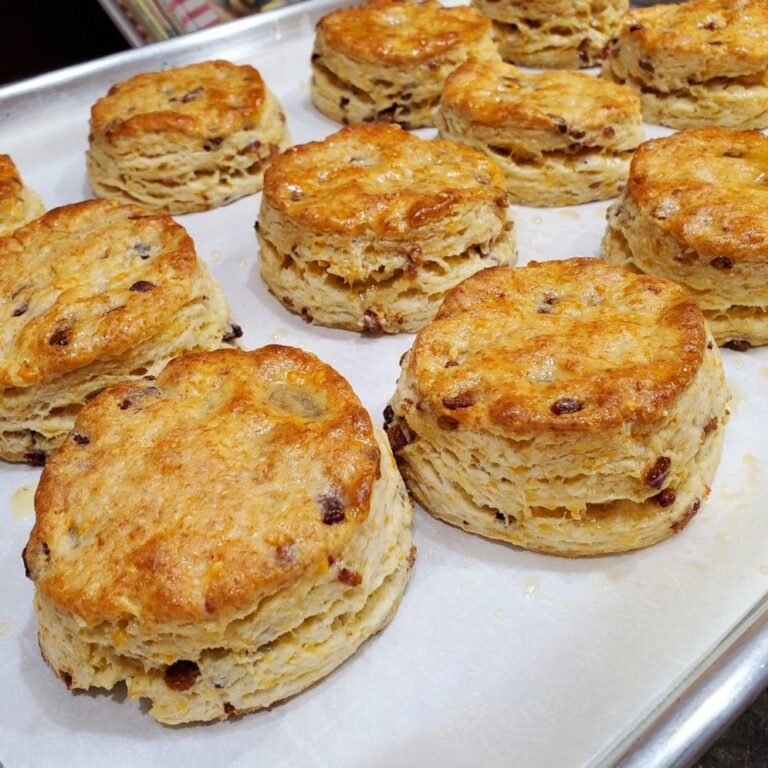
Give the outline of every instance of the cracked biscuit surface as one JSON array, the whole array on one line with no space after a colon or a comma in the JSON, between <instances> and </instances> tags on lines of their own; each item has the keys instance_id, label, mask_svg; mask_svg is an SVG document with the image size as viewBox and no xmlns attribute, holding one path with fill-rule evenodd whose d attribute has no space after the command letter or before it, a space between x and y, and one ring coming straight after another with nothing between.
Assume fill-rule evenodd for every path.
<instances>
[{"instance_id":1,"label":"cracked biscuit surface","mask_svg":"<svg viewBox=\"0 0 768 768\"><path fill-rule=\"evenodd\" d=\"M158 372L170 358L191 350L217 348L240 331L230 324L229 310L219 288L195 253L193 242L184 229L167 216L107 201L89 201L52 210L0 242L0 458L42 464L50 451L64 439L81 407L104 387L127 378L137 379Z\"/></svg>"},{"instance_id":2,"label":"cracked biscuit surface","mask_svg":"<svg viewBox=\"0 0 768 768\"><path fill-rule=\"evenodd\" d=\"M311 94L313 103L326 116L341 123L394 122L409 128L431 126L443 84L448 74L468 59L498 59L499 55L492 36L491 23L478 10L467 7L445 8L434 0L415 2L408 0L372 0L366 3L333 11L318 22L312 60Z\"/></svg>"},{"instance_id":3,"label":"cracked biscuit surface","mask_svg":"<svg viewBox=\"0 0 768 768\"><path fill-rule=\"evenodd\" d=\"M571 259L512 268L498 267L474 275L448 294L435 320L421 330L403 361L398 387L386 413L388 434L409 491L431 514L464 529L544 553L581 556L620 552L654 544L682 529L706 497L720 457L728 396L718 349L709 337L703 316L693 297L672 282L629 272L593 259Z\"/></svg>"},{"instance_id":4,"label":"cracked biscuit surface","mask_svg":"<svg viewBox=\"0 0 768 768\"><path fill-rule=\"evenodd\" d=\"M522 66L570 69L592 66L600 62L602 49L619 24L623 13L627 10L628 0L473 0L472 4L492 20L495 36L502 59Z\"/></svg>"},{"instance_id":5,"label":"cracked biscuit surface","mask_svg":"<svg viewBox=\"0 0 768 768\"><path fill-rule=\"evenodd\" d=\"M602 248L606 260L644 273L655 274L682 284L697 297L718 344L739 348L768 344L768 190L765 180L768 170L768 137L757 131L731 131L720 127L684 131L642 144L633 158L629 180L622 197L608 210L608 224Z\"/></svg>"},{"instance_id":6,"label":"cracked biscuit surface","mask_svg":"<svg viewBox=\"0 0 768 768\"><path fill-rule=\"evenodd\" d=\"M38 217L44 213L44 206L38 195L24 184L16 167L11 157L7 155L0 155L0 237L10 235L14 230Z\"/></svg>"},{"instance_id":7,"label":"cracked biscuit surface","mask_svg":"<svg viewBox=\"0 0 768 768\"><path fill-rule=\"evenodd\" d=\"M499 263L514 263L515 254L513 226L509 217L503 176L496 164L474 149L444 140L425 141L391 125L350 126L323 140L294 147L279 157L266 174L264 195L258 223L261 274L271 291L287 308L318 324L377 333L415 330L433 317L446 291L474 272Z\"/></svg>"},{"instance_id":8,"label":"cracked biscuit surface","mask_svg":"<svg viewBox=\"0 0 768 768\"><path fill-rule=\"evenodd\" d=\"M87 166L89 180L97 196L125 203L137 203L149 208L176 214L205 210L223 205L262 189L264 171L276 154L291 143L282 108L253 67L217 60L156 72L141 74L115 85L92 107Z\"/></svg>"},{"instance_id":9,"label":"cracked biscuit surface","mask_svg":"<svg viewBox=\"0 0 768 768\"><path fill-rule=\"evenodd\" d=\"M626 180L632 151L643 139L639 99L629 88L575 72L528 73L502 62L468 62L450 75L443 91L436 122L442 137L466 143L482 151L498 163L504 172L511 201L522 205L551 206L575 204L616 196Z\"/></svg>"},{"instance_id":10,"label":"cracked biscuit surface","mask_svg":"<svg viewBox=\"0 0 768 768\"><path fill-rule=\"evenodd\" d=\"M311 354L274 344L254 351L224 350L186 355L172 361L152 382L124 382L106 390L81 411L72 434L46 465L36 497L36 522L23 556L35 585L41 650L45 659L70 688L111 687L124 680L131 698L149 698L152 717L169 724L220 719L262 708L302 690L331 671L392 618L404 590L412 563L410 503L383 433L372 422L345 379Z\"/></svg>"},{"instance_id":11,"label":"cracked biscuit surface","mask_svg":"<svg viewBox=\"0 0 768 768\"><path fill-rule=\"evenodd\" d=\"M679 128L693 128L713 125L734 128L768 128L768 5L762 0L689 0L680 4L661 4L646 8L630 10L624 17L620 28L607 47L602 76L629 86L639 94L644 118L648 122Z\"/></svg>"}]
</instances>

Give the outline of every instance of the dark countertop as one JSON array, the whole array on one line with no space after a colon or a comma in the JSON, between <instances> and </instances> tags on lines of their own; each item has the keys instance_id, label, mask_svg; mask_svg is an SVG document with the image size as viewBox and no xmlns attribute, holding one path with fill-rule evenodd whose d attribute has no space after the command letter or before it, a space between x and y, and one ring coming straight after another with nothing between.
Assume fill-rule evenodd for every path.
<instances>
[{"instance_id":1,"label":"dark countertop","mask_svg":"<svg viewBox=\"0 0 768 768\"><path fill-rule=\"evenodd\" d=\"M0 4L0 28L4 30L3 54L0 58L0 84L103 56L128 48L127 43L95 0L88 0L78 4L58 3L30 6L26 3L8 0ZM768 768L768 691L766 691L695 764L695 768Z\"/></svg>"}]
</instances>

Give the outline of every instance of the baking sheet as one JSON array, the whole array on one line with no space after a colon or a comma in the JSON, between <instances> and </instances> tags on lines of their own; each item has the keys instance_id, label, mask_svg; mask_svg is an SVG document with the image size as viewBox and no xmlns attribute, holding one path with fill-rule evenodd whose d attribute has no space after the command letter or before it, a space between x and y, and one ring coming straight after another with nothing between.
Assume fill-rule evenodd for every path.
<instances>
[{"instance_id":1,"label":"baking sheet","mask_svg":"<svg viewBox=\"0 0 768 768\"><path fill-rule=\"evenodd\" d=\"M414 536L420 552L411 582L394 622L335 673L298 696L266 711L224 723L174 728L160 726L121 693L71 693L53 676L38 654L31 582L25 579L20 554L32 523L29 499L40 470L0 464L0 761L5 766L127 765L244 766L588 766L598 764L677 688L768 590L768 516L764 515L768 453L768 349L737 353L722 352L733 397L723 459L710 497L685 532L644 552L573 562L530 553L464 533L416 511ZM265 18L246 20L194 36L115 57L0 91L0 151L11 154L28 182L50 207L90 197L84 171L89 105L114 82L141 71L219 56L256 65L285 106L294 143L322 138L339 127L312 109L308 88L313 22L330 4L312 2ZM281 307L267 292L258 275L253 227L261 198L256 195L215 211L179 217L220 282L244 331L245 349L277 341L313 351L347 377L376 421L394 389L400 355L412 343L409 335L374 338L307 325ZM554 210L515 208L520 262L598 254L607 202ZM670 132L647 126L648 138Z\"/></svg>"}]
</instances>

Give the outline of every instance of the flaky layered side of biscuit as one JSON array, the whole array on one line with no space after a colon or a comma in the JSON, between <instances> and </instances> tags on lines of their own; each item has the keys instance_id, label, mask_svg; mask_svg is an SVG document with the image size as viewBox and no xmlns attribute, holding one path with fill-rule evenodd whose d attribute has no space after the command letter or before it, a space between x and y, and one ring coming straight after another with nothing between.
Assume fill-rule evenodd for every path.
<instances>
[{"instance_id":1,"label":"flaky layered side of biscuit","mask_svg":"<svg viewBox=\"0 0 768 768\"><path fill-rule=\"evenodd\" d=\"M43 214L45 209L41 199L35 192L25 185L11 157L7 155L0 155L0 237L10 235L13 231Z\"/></svg>"},{"instance_id":2,"label":"flaky layered side of biscuit","mask_svg":"<svg viewBox=\"0 0 768 768\"><path fill-rule=\"evenodd\" d=\"M629 180L623 196L609 209L602 253L607 261L644 273L653 274L681 283L696 296L718 344L740 348L768 344L768 230L765 225L768 203L761 179L768 170L768 138L756 132L737 132L716 128L686 131L642 144L633 160Z\"/></svg>"},{"instance_id":3,"label":"flaky layered side of biscuit","mask_svg":"<svg viewBox=\"0 0 768 768\"><path fill-rule=\"evenodd\" d=\"M433 317L446 291L469 275L490 265L515 262L514 228L508 216L503 177L494 164L475 150L447 142L421 140L394 126L351 126L324 140L288 150L268 172L258 224L261 275L274 295L289 309L318 324L376 333L415 330Z\"/></svg>"},{"instance_id":4,"label":"flaky layered side of biscuit","mask_svg":"<svg viewBox=\"0 0 768 768\"><path fill-rule=\"evenodd\" d=\"M494 33L503 60L524 66L569 69L592 66L600 61L602 49L619 24L622 15L628 8L628 0L578 0L574 2L531 0L473 0L473 4L493 21Z\"/></svg>"},{"instance_id":5,"label":"flaky layered side of biscuit","mask_svg":"<svg viewBox=\"0 0 768 768\"><path fill-rule=\"evenodd\" d=\"M607 47L602 73L604 77L626 84L639 94L645 121L679 128L691 128L715 125L733 128L768 128L768 9L762 0L739 0L735 2L720 0L689 0L684 3L633 9L625 15L620 28Z\"/></svg>"},{"instance_id":6,"label":"flaky layered side of biscuit","mask_svg":"<svg viewBox=\"0 0 768 768\"><path fill-rule=\"evenodd\" d=\"M586 556L637 549L660 541L683 529L708 494L720 455L729 397L718 352L694 301L672 283L633 274L590 260L533 265L521 270L492 269L477 275L449 294L436 320L422 330L403 361L401 377L387 413L389 437L410 492L432 515L465 529L540 552L570 556Z\"/></svg>"},{"instance_id":7,"label":"flaky layered side of biscuit","mask_svg":"<svg viewBox=\"0 0 768 768\"><path fill-rule=\"evenodd\" d=\"M39 493L37 522L24 556L35 583L41 649L46 660L70 688L111 687L124 680L131 697L151 700L150 714L165 724L221 719L259 709L299 692L334 669L392 619L405 587L414 556L411 546L411 507L385 437L370 421L344 380L307 353L279 346L251 352L221 352L178 358L150 386L119 385L107 391L83 411L70 440L46 468ZM90 482L73 476L80 457L106 459L120 444L126 460L103 484L107 507L95 528L88 524L89 510L73 508L67 500ZM174 464L181 485L155 501L153 514L135 517L136 494L120 503L120 487L155 462ZM69 571L73 536L77 537L79 567L86 572L100 562L102 570L88 581ZM120 525L132 529L131 537L111 540L105 551L97 552L97 539ZM160 434L146 456L134 452L150 434ZM156 491L155 483L148 478L143 493L148 501ZM124 414L115 406L127 399L132 402Z\"/></svg>"},{"instance_id":8,"label":"flaky layered side of biscuit","mask_svg":"<svg viewBox=\"0 0 768 768\"><path fill-rule=\"evenodd\" d=\"M3 350L0 356L0 458L39 464L67 435L79 410L102 389L123 379L138 379L156 374L169 360L185 352L217 348L234 340L241 330L230 323L230 311L218 285L195 255L193 243L183 229L165 216L153 216L138 208L96 200L55 210L17 232L12 240L0 242L0 311L3 316Z\"/></svg>"},{"instance_id":9,"label":"flaky layered side of biscuit","mask_svg":"<svg viewBox=\"0 0 768 768\"><path fill-rule=\"evenodd\" d=\"M445 8L433 0L422 3L376 0L362 5L338 10L322 18L318 24L312 59L311 95L314 104L323 114L340 123L394 122L409 128L432 126L442 86L449 73L468 59L498 59L499 55L493 39L490 22L473 8Z\"/></svg>"},{"instance_id":10,"label":"flaky layered side of biscuit","mask_svg":"<svg viewBox=\"0 0 768 768\"><path fill-rule=\"evenodd\" d=\"M276 98L265 86L258 72L250 66L239 67L224 61L215 61L154 73L143 74L117 85L93 106L87 164L90 183L98 196L126 203L138 203L149 208L176 214L211 209L262 189L264 171L274 157L290 144L284 113Z\"/></svg>"},{"instance_id":11,"label":"flaky layered side of biscuit","mask_svg":"<svg viewBox=\"0 0 768 768\"><path fill-rule=\"evenodd\" d=\"M628 173L632 151L644 139L639 100L630 89L573 72L526 73L504 62L469 62L450 75L443 91L436 121L441 136L465 143L482 151L499 164L505 174L507 190L512 202L525 205L544 206L570 205L613 197L622 189Z\"/></svg>"}]
</instances>

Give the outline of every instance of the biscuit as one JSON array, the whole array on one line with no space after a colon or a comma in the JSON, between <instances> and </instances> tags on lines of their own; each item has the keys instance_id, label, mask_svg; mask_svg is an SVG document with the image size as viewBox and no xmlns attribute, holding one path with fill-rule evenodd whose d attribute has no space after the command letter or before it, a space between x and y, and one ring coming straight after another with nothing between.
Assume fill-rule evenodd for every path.
<instances>
[{"instance_id":1,"label":"biscuit","mask_svg":"<svg viewBox=\"0 0 768 768\"><path fill-rule=\"evenodd\" d=\"M620 28L607 46L602 76L627 85L640 95L644 119L648 122L679 128L690 128L716 125L734 128L768 128L768 4L763 0L690 0L680 4L661 4L629 11L624 17Z\"/></svg>"},{"instance_id":2,"label":"biscuit","mask_svg":"<svg viewBox=\"0 0 768 768\"><path fill-rule=\"evenodd\" d=\"M416 330L434 316L446 291L474 272L494 264L515 262L513 226L508 214L503 175L496 165L476 150L450 142L423 140L393 125L349 126L322 141L294 147L278 157L265 176L265 189L257 225L262 277L274 295L289 309L318 324L374 333Z\"/></svg>"},{"instance_id":3,"label":"biscuit","mask_svg":"<svg viewBox=\"0 0 768 768\"><path fill-rule=\"evenodd\" d=\"M603 254L606 261L679 282L696 296L718 344L738 348L768 344L768 198L764 180L768 175L768 137L756 131L740 132L714 127L679 132L669 137L646 142L637 151L632 161L629 180L622 196L608 211L608 224L603 243Z\"/></svg>"},{"instance_id":4,"label":"biscuit","mask_svg":"<svg viewBox=\"0 0 768 768\"><path fill-rule=\"evenodd\" d=\"M448 74L468 59L499 59L499 54L493 39L490 21L475 9L467 7L445 8L434 0L415 2L400 0L371 0L367 3L333 11L318 21L312 59L311 97L315 106L330 119L346 124L377 122L396 122L407 128L432 126L442 86Z\"/></svg>"},{"instance_id":5,"label":"biscuit","mask_svg":"<svg viewBox=\"0 0 768 768\"><path fill-rule=\"evenodd\" d=\"M80 412L73 433L46 465L36 497L36 521L23 557L35 584L40 646L45 660L70 689L111 688L124 680L130 697L150 699L152 717L169 724L221 719L259 709L299 692L331 671L391 620L404 590L412 563L410 503L383 433L372 422L345 379L312 355L289 347L271 346L250 352L226 350L186 355L172 361L153 382L124 382L106 390Z\"/></svg>"},{"instance_id":6,"label":"biscuit","mask_svg":"<svg viewBox=\"0 0 768 768\"><path fill-rule=\"evenodd\" d=\"M157 373L169 359L188 351L215 348L243 333L229 322L229 310L219 288L195 253L194 245L184 229L164 214L153 214L136 206L122 206L109 201L89 201L53 210L0 241L0 458L42 465L48 453L65 439L80 408L104 387L124 379L137 379Z\"/></svg>"},{"instance_id":7,"label":"biscuit","mask_svg":"<svg viewBox=\"0 0 768 768\"><path fill-rule=\"evenodd\" d=\"M466 143L480 150L497 162L504 172L510 200L514 203L535 206L555 206L576 204L616 196L626 181L632 150L644 139L639 99L629 88L575 72L526 73L504 62L472 62L462 66L448 77L435 121L442 137Z\"/></svg>"},{"instance_id":8,"label":"biscuit","mask_svg":"<svg viewBox=\"0 0 768 768\"><path fill-rule=\"evenodd\" d=\"M37 194L24 184L12 159L7 155L0 155L0 237L7 236L19 227L37 218L44 213L45 209L41 200Z\"/></svg>"},{"instance_id":9,"label":"biscuit","mask_svg":"<svg viewBox=\"0 0 768 768\"><path fill-rule=\"evenodd\" d=\"M492 20L499 50L503 59L521 66L569 69L592 66L599 63L603 48L619 24L623 13L627 10L629 0L531 0L472 0L473 4Z\"/></svg>"},{"instance_id":10,"label":"biscuit","mask_svg":"<svg viewBox=\"0 0 768 768\"><path fill-rule=\"evenodd\" d=\"M211 61L163 71L141 74L115 85L92 108L87 165L89 181L97 196L125 203L138 203L148 208L178 214L205 210L223 205L262 189L264 171L276 154L288 146L290 141L281 105L265 85L257 70L247 65L238 66L226 61Z\"/></svg>"},{"instance_id":11,"label":"biscuit","mask_svg":"<svg viewBox=\"0 0 768 768\"><path fill-rule=\"evenodd\" d=\"M632 273L591 258L529 264L521 269L493 268L471 277L448 294L435 320L420 331L404 359L396 393L385 413L388 435L410 492L432 515L467 530L540 552L574 557L613 553L649 546L683 529L708 493L720 456L728 395L718 349L710 340L702 314L694 298L673 282Z\"/></svg>"}]
</instances>

